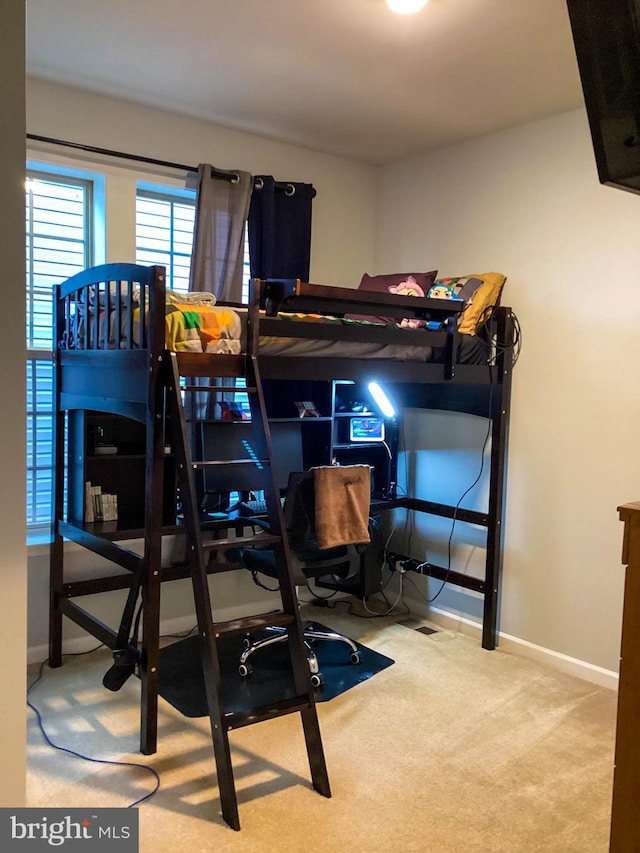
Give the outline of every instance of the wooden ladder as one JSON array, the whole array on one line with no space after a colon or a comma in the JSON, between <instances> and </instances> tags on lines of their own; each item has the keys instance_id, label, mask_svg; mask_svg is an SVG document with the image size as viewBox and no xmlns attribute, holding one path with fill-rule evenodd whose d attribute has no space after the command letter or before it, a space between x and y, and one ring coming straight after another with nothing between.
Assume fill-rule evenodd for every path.
<instances>
[{"instance_id":1,"label":"wooden ladder","mask_svg":"<svg viewBox=\"0 0 640 853\"><path fill-rule=\"evenodd\" d=\"M246 387L236 389L223 383L216 371L215 357L195 360L169 353L166 406L169 432L177 461L177 478L187 544L187 556L193 588L203 672L223 818L235 831L240 828L228 733L234 729L296 712L301 716L313 787L326 798L331 795L296 594L289 567L289 549L279 496L271 466L271 441L256 357L252 355L243 356ZM285 627L288 633L288 651L295 694L249 710L226 712L223 699L219 642L225 637L244 634L270 626ZM282 611L225 621L214 622L208 580L211 556L229 549L260 547L267 545L275 552ZM196 474L202 470L214 481L218 472L226 485L235 471L244 489L249 473L256 483L251 488L264 490L270 531L230 539L228 529L224 538L215 538L220 532L219 526L213 533L201 519ZM196 394L247 393L252 423L225 423L225 429L242 431L244 454L232 459L192 459L193 419L187 415L183 401ZM188 384L198 376L209 376L209 385ZM229 528L235 528L238 522L232 521Z\"/></svg>"}]
</instances>

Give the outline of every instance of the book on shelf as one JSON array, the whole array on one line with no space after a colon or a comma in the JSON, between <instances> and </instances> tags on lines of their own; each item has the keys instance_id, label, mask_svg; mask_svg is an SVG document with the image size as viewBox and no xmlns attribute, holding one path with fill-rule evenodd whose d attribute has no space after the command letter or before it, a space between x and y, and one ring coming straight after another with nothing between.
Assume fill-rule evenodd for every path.
<instances>
[{"instance_id":1,"label":"book on shelf","mask_svg":"<svg viewBox=\"0 0 640 853\"><path fill-rule=\"evenodd\" d=\"M92 485L88 480L85 485L85 523L91 523L95 521L94 507Z\"/></svg>"},{"instance_id":2,"label":"book on shelf","mask_svg":"<svg viewBox=\"0 0 640 853\"><path fill-rule=\"evenodd\" d=\"M118 516L117 495L109 493L103 493L101 486L92 485L88 480L85 486L85 522L110 521L117 521Z\"/></svg>"}]
</instances>

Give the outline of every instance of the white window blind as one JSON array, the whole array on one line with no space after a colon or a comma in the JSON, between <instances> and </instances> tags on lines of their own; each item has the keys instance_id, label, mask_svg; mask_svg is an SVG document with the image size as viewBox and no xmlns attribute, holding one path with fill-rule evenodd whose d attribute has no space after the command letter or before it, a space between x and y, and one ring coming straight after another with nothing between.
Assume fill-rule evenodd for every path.
<instances>
[{"instance_id":1,"label":"white window blind","mask_svg":"<svg viewBox=\"0 0 640 853\"><path fill-rule=\"evenodd\" d=\"M180 292L188 292L190 265L193 239L195 212L195 192L189 197L138 189L136 197L136 262L145 265L161 265L167 268L167 287Z\"/></svg>"},{"instance_id":2,"label":"white window blind","mask_svg":"<svg viewBox=\"0 0 640 853\"><path fill-rule=\"evenodd\" d=\"M30 535L48 531L51 523L52 486L53 362L53 286L91 264L91 210L92 186L90 181L50 175L28 170L26 184L26 305L27 393L27 522Z\"/></svg>"},{"instance_id":3,"label":"white window blind","mask_svg":"<svg viewBox=\"0 0 640 853\"><path fill-rule=\"evenodd\" d=\"M136 197L136 262L140 264L155 264L165 266L167 270L167 284L169 288L181 292L187 292L188 288L195 219L195 191L181 190L177 193L139 188ZM242 303L248 304L250 271L248 237L245 231L243 270Z\"/></svg>"}]
</instances>

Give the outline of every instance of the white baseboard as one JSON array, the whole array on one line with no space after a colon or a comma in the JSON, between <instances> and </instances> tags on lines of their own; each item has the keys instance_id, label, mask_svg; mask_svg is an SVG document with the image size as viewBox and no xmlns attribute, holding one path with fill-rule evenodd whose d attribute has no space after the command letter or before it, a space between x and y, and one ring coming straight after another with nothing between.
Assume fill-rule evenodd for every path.
<instances>
[{"instance_id":1,"label":"white baseboard","mask_svg":"<svg viewBox=\"0 0 640 853\"><path fill-rule=\"evenodd\" d=\"M500 650L543 663L565 673L582 679L601 687L613 690L618 690L619 674L534 644L516 637L500 632L498 642ZM458 631L481 642L482 634L481 624L459 615L432 607L424 608L412 599L412 611L430 622L446 630ZM162 623L160 632L163 636L185 633L194 627L194 617L177 617ZM63 644L63 653L70 654L87 652L96 647L96 639L88 635L67 640ZM40 663L48 658L48 646L30 647L27 651L28 664ZM247 615L244 607L225 609L224 619L232 619Z\"/></svg>"},{"instance_id":2,"label":"white baseboard","mask_svg":"<svg viewBox=\"0 0 640 853\"><path fill-rule=\"evenodd\" d=\"M83 637L73 638L64 641L63 646L63 655L68 654L81 654L86 653L97 647L98 643L95 637L88 635ZM49 649L47 644L43 644L38 646L29 646L27 649L27 665L40 664L47 661L49 656Z\"/></svg>"},{"instance_id":3,"label":"white baseboard","mask_svg":"<svg viewBox=\"0 0 640 853\"><path fill-rule=\"evenodd\" d=\"M160 633L162 638L168 638L172 635L185 634L193 629L195 625L195 617L191 615L164 620L160 626ZM63 641L63 654L80 654L88 652L97 647L98 643L95 637L87 634L82 636L69 638ZM49 651L48 646L44 644L37 646L32 646L27 648L27 664L39 664L48 659ZM246 604L226 608L223 615L224 620L231 620L252 615L248 612ZM253 608L257 614L267 612L269 608L262 607L258 604ZM215 614L220 618L223 614Z\"/></svg>"},{"instance_id":4,"label":"white baseboard","mask_svg":"<svg viewBox=\"0 0 640 853\"><path fill-rule=\"evenodd\" d=\"M582 679L601 687L617 691L619 679L618 673L594 665L568 656L504 633L498 632L498 646L500 650L543 663L565 673ZM427 612L421 614L429 621L447 630L453 630L472 637L481 642L482 628L480 623L437 608L430 607ZM412 605L417 604L412 600ZM416 606L416 610L422 609Z\"/></svg>"}]
</instances>

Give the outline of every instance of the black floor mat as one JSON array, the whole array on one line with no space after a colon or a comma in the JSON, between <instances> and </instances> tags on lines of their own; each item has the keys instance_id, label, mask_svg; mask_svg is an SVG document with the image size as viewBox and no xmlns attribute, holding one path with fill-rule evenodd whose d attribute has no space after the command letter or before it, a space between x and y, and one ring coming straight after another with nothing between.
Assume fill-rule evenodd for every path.
<instances>
[{"instance_id":1,"label":"black floor mat","mask_svg":"<svg viewBox=\"0 0 640 853\"><path fill-rule=\"evenodd\" d=\"M290 672L286 643L274 644L259 650L252 657L253 673L247 677L240 677L238 670L238 661L243 648L242 637L227 637L219 641L224 706L227 712L244 711L294 696L295 691ZM160 653L159 678L159 694L187 717L208 716L198 637L191 637L161 649ZM346 644L334 641L317 641L314 646L324 680L322 686L314 689L316 701L327 701L364 681L393 664L393 660L356 642L361 655L361 662L357 664L350 663L350 649ZM328 630L320 624L312 623L317 630Z\"/></svg>"}]
</instances>

